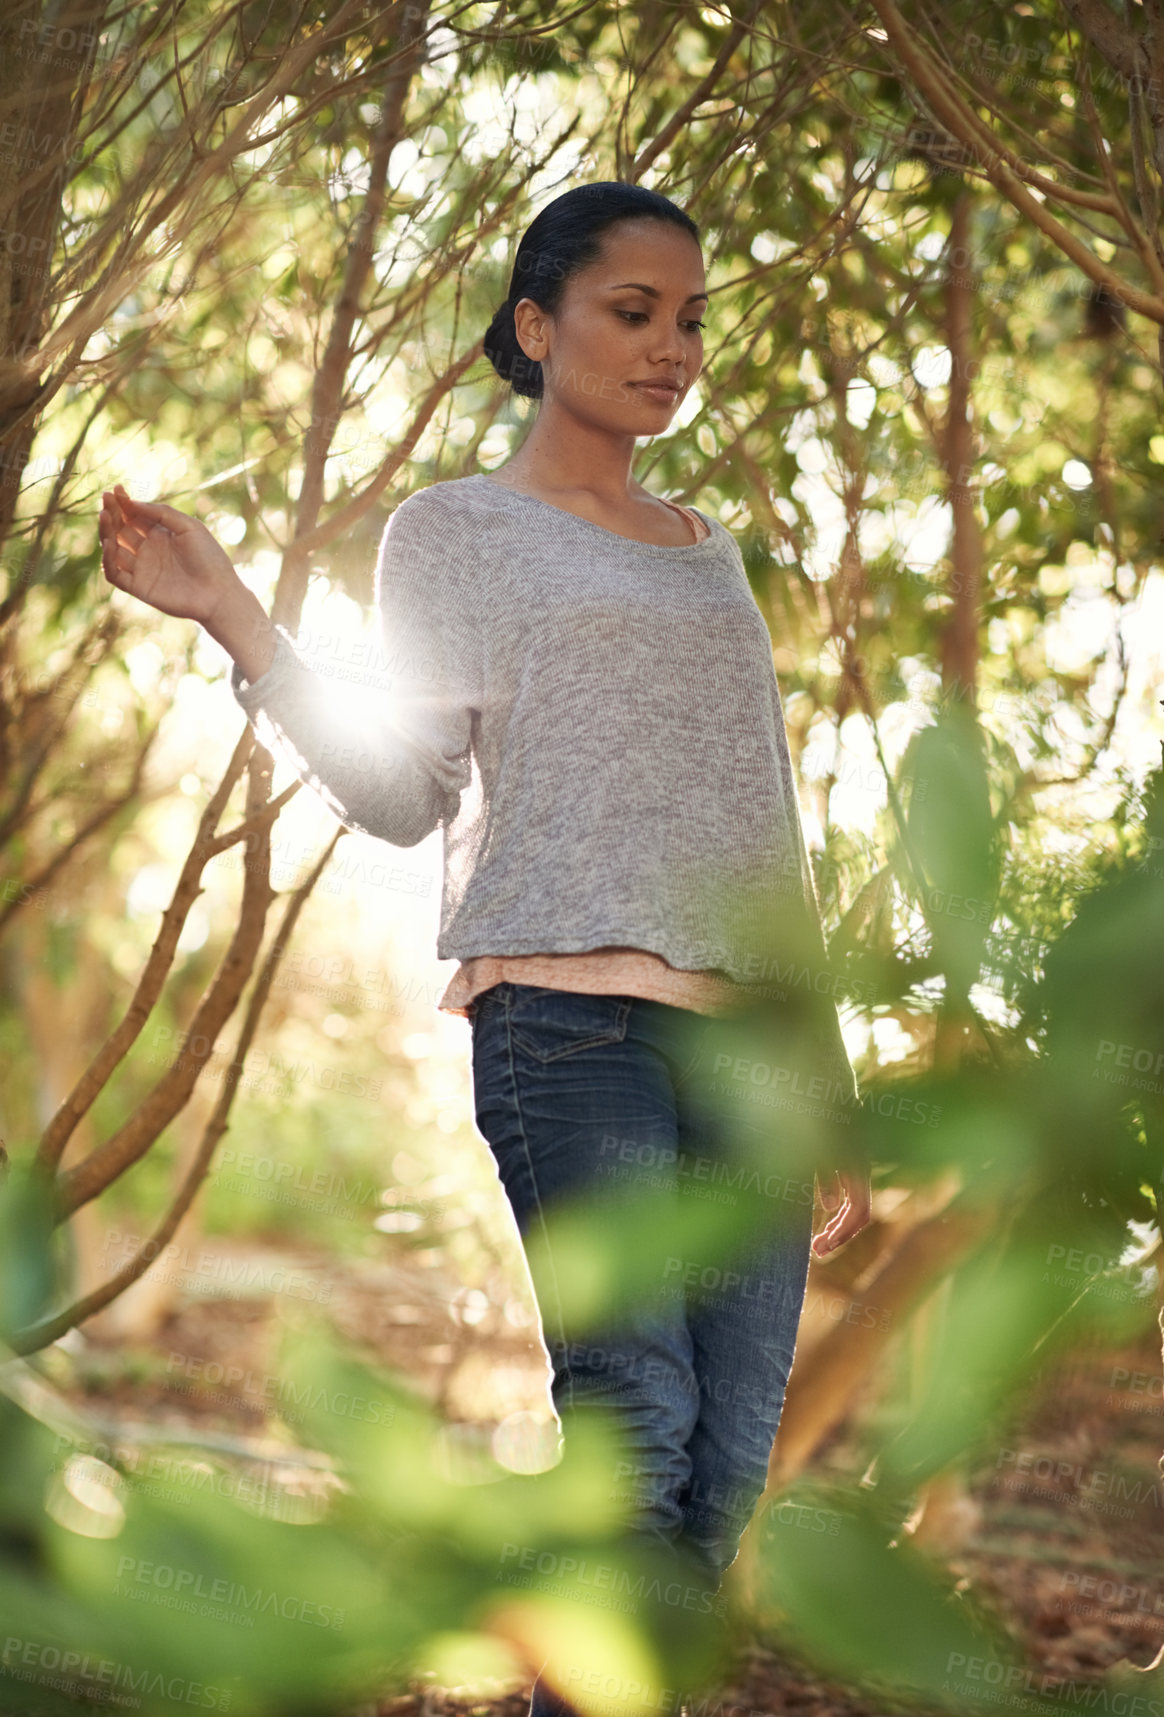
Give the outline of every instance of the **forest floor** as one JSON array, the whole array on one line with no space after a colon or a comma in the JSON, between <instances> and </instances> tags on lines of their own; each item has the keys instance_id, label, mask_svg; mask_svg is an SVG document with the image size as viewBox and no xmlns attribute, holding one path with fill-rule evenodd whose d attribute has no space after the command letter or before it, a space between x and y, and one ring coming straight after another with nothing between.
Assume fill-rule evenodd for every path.
<instances>
[{"instance_id":1,"label":"forest floor","mask_svg":"<svg viewBox=\"0 0 1164 1717\"><path fill-rule=\"evenodd\" d=\"M1164 1445L1164 1403L1160 1348L1149 1318L1144 1340L1131 1350L1087 1356L1032 1391L1022 1419L995 1458L965 1476L958 1528L930 1552L1003 1625L1032 1675L1092 1684L1101 1698L1070 1697L1069 1707L1159 1717L1162 1672L1140 1673L1164 1646L1164 1484L1158 1464ZM273 1296L211 1297L203 1280L171 1294L146 1335L113 1340L107 1332L75 1342L63 1394L109 1436L118 1424L153 1427L172 1442L216 1439L220 1448L258 1446L276 1424L260 1382L272 1374L274 1344L284 1312ZM547 1412L546 1366L537 1333L506 1294L464 1290L441 1253L400 1247L381 1263L325 1260L332 1291L326 1312L335 1329L378 1363L407 1375L451 1420L499 1420L516 1409ZM696 1716L886 1717L899 1708L799 1665L789 1653L755 1636L745 1640L713 1702L695 1706ZM382 1699L375 1717L525 1717L529 1685L474 1698L459 1698L419 1680L406 1695ZM856 1426L843 1425L820 1453L819 1464L831 1474L861 1472L865 1460ZM965 1707L1020 1705L986 1681ZM263 1256L318 1269L324 1260L267 1249ZM214 1241L224 1257L256 1255L255 1244ZM1112 1670L1125 1693L1112 1694Z\"/></svg>"}]
</instances>

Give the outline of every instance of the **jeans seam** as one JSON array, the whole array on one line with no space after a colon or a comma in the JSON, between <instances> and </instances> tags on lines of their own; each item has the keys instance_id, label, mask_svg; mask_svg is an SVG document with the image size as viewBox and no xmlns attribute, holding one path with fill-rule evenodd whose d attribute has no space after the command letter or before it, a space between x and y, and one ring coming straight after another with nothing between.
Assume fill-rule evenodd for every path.
<instances>
[{"instance_id":1,"label":"jeans seam","mask_svg":"<svg viewBox=\"0 0 1164 1717\"><path fill-rule=\"evenodd\" d=\"M563 1356L568 1352L559 1283L547 1232L545 1211L542 1203L522 1110L517 1073L514 1062L514 1035L510 1017L512 992L504 997L507 1059L515 1113L537 1213L537 1218L545 1243L546 1258L552 1276L558 1326L558 1336ZM573 1377L568 1362L563 1358L563 1364L567 1390L566 1406L573 1407ZM535 1284L535 1305L539 1298Z\"/></svg>"}]
</instances>

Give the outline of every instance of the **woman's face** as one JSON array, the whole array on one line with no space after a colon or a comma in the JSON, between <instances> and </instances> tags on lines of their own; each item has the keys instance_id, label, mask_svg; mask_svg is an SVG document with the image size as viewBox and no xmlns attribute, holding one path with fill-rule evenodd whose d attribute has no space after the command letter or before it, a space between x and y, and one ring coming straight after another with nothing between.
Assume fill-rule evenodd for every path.
<instances>
[{"instance_id":1,"label":"woman's face","mask_svg":"<svg viewBox=\"0 0 1164 1717\"><path fill-rule=\"evenodd\" d=\"M568 279L558 311L551 316L527 297L515 304L515 324L521 349L542 365L543 399L594 425L620 434L651 435L667 428L678 406L700 373L703 359L702 319L708 299L701 249L692 236L668 220L638 217L619 221L604 232L601 256ZM643 383L672 384L672 391L650 390Z\"/></svg>"}]
</instances>

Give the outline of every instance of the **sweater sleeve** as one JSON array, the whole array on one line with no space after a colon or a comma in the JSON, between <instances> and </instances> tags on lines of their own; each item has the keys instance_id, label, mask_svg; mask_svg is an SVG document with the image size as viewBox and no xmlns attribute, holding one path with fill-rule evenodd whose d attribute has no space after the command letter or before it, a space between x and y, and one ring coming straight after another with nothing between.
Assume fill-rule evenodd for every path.
<instances>
[{"instance_id":1,"label":"sweater sleeve","mask_svg":"<svg viewBox=\"0 0 1164 1717\"><path fill-rule=\"evenodd\" d=\"M480 708L480 628L473 625L465 604L466 571L472 561L457 524L427 489L408 497L394 510L382 536L375 572L375 594L383 633L380 658L365 668L358 659L368 651L354 644L338 662L333 640L320 639L312 646L294 643L284 628L277 629L274 657L267 671L246 683L236 663L231 676L232 692L263 743L287 761L345 825L405 848L414 845L455 816L461 793L471 779L470 739L473 708Z\"/></svg>"}]
</instances>

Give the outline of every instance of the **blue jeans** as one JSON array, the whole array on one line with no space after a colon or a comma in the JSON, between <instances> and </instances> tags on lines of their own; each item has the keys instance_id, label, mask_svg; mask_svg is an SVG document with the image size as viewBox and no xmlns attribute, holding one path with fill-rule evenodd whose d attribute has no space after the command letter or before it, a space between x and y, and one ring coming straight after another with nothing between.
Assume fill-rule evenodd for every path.
<instances>
[{"instance_id":1,"label":"blue jeans","mask_svg":"<svg viewBox=\"0 0 1164 1717\"><path fill-rule=\"evenodd\" d=\"M471 1019L475 1122L490 1148L523 1241L539 1238L529 1266L552 1370L551 1398L567 1436L570 1416L596 1406L613 1412L631 1458L612 1479L628 1509L632 1533L695 1560L718 1584L764 1487L793 1358L809 1263L813 1204L812 1169L781 1159L780 1117L741 1075L739 1023L638 997L584 994L503 981L479 996ZM650 1200L651 1287L626 1300L601 1328L572 1326L572 1313L562 1303L542 1226L560 1203L586 1198ZM713 1202L719 1215L715 1239L667 1237L690 1199ZM564 1708L539 1678L530 1717L550 1717Z\"/></svg>"}]
</instances>

